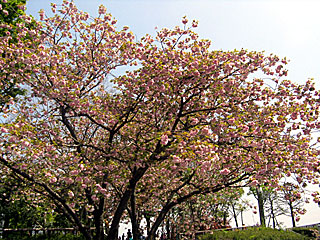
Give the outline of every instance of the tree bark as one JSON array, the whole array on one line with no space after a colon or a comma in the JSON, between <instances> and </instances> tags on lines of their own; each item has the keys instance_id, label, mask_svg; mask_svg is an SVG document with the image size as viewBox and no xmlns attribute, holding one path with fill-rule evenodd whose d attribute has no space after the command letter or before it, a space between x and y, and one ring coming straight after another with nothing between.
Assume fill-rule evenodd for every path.
<instances>
[{"instance_id":1,"label":"tree bark","mask_svg":"<svg viewBox=\"0 0 320 240\"><path fill-rule=\"evenodd\" d=\"M296 227L295 217L294 212L293 205L291 201L289 201L290 212L292 221L292 226L295 227Z\"/></svg>"},{"instance_id":2,"label":"tree bark","mask_svg":"<svg viewBox=\"0 0 320 240\"><path fill-rule=\"evenodd\" d=\"M133 240L138 240L139 234L138 236L139 228L137 221L136 210L135 194L135 190L133 190L131 194L131 202L130 200L131 208L131 218L132 230Z\"/></svg>"},{"instance_id":3,"label":"tree bark","mask_svg":"<svg viewBox=\"0 0 320 240\"><path fill-rule=\"evenodd\" d=\"M260 219L260 224L263 228L264 227L266 226L264 210L264 203L263 194L258 186L256 189L257 193L258 207Z\"/></svg>"},{"instance_id":4,"label":"tree bark","mask_svg":"<svg viewBox=\"0 0 320 240\"><path fill-rule=\"evenodd\" d=\"M233 203L232 206L233 215L236 225L237 229L239 227L236 213L235 208Z\"/></svg>"},{"instance_id":5,"label":"tree bark","mask_svg":"<svg viewBox=\"0 0 320 240\"><path fill-rule=\"evenodd\" d=\"M127 206L133 191L135 190L136 183L139 181L144 174L148 168L147 165L146 167L137 169L134 173L125 192L124 193L121 198L115 213L111 225L107 238L107 240L117 240L118 238L118 230L120 222L122 215L125 210Z\"/></svg>"},{"instance_id":6,"label":"tree bark","mask_svg":"<svg viewBox=\"0 0 320 240\"><path fill-rule=\"evenodd\" d=\"M276 223L274 211L273 204L273 199L272 201L271 197L269 197L271 212L271 214L273 223L273 227L275 230L276 226Z\"/></svg>"},{"instance_id":7,"label":"tree bark","mask_svg":"<svg viewBox=\"0 0 320 240\"><path fill-rule=\"evenodd\" d=\"M241 218L241 222L243 228L244 224L245 226L244 221L243 214L243 210L242 209L240 214Z\"/></svg>"},{"instance_id":8,"label":"tree bark","mask_svg":"<svg viewBox=\"0 0 320 240\"><path fill-rule=\"evenodd\" d=\"M98 210L94 212L94 221L96 229L95 230L95 238L93 239L98 240L103 240L104 238L103 225L103 221L102 212L104 212L99 209L96 209Z\"/></svg>"},{"instance_id":9,"label":"tree bark","mask_svg":"<svg viewBox=\"0 0 320 240\"><path fill-rule=\"evenodd\" d=\"M166 225L166 235L169 240L170 238L171 235L170 234L170 222L169 218L167 218Z\"/></svg>"},{"instance_id":10,"label":"tree bark","mask_svg":"<svg viewBox=\"0 0 320 240\"><path fill-rule=\"evenodd\" d=\"M147 236L150 234L151 224L150 216L149 213L145 213L146 224L147 232Z\"/></svg>"},{"instance_id":11,"label":"tree bark","mask_svg":"<svg viewBox=\"0 0 320 240\"><path fill-rule=\"evenodd\" d=\"M154 240L156 235L156 231L157 231L160 225L163 221L164 220L166 215L172 207L176 205L176 203L172 203L167 204L160 212L157 218L156 219L155 223L153 224L151 229L147 237L147 240Z\"/></svg>"}]
</instances>

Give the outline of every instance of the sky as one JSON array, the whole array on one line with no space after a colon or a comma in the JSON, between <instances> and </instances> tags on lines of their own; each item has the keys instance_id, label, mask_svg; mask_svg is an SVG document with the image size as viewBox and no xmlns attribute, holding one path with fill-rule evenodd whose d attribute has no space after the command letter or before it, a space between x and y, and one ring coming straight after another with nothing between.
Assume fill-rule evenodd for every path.
<instances>
[{"instance_id":1,"label":"sky","mask_svg":"<svg viewBox=\"0 0 320 240\"><path fill-rule=\"evenodd\" d=\"M156 31L164 27L171 28L178 25L182 26L181 20L184 15L190 20L195 19L199 21L199 27L195 30L201 38L212 40L212 50L221 50L245 49L273 53L281 57L287 57L290 61L286 68L290 71L286 79L302 84L310 78L314 79L317 89L320 89L320 1L316 0L190 0L73 0L78 8L89 13L93 16L97 15L98 6L102 4L106 6L108 11L118 20L118 27L129 26L132 32L139 38L147 34L155 35ZM49 15L50 11L50 1L60 5L63 0L27 0L27 13L37 17L39 9L44 9ZM300 225L320 222L320 208L315 205L310 205L306 215L301 217ZM250 214L248 225L258 221L258 216ZM282 220L290 227L290 218Z\"/></svg>"}]
</instances>

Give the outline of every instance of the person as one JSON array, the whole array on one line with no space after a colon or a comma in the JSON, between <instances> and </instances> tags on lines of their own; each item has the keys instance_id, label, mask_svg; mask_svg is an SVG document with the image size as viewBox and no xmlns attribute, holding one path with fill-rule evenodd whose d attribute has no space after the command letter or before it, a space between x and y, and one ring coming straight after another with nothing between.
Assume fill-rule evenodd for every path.
<instances>
[{"instance_id":1,"label":"person","mask_svg":"<svg viewBox=\"0 0 320 240\"><path fill-rule=\"evenodd\" d=\"M127 236L127 240L133 240L132 234L130 229L128 229Z\"/></svg>"},{"instance_id":2,"label":"person","mask_svg":"<svg viewBox=\"0 0 320 240\"><path fill-rule=\"evenodd\" d=\"M155 240L160 240L159 233L156 233Z\"/></svg>"},{"instance_id":3,"label":"person","mask_svg":"<svg viewBox=\"0 0 320 240\"><path fill-rule=\"evenodd\" d=\"M167 239L165 233L162 233L160 240L166 240Z\"/></svg>"},{"instance_id":4,"label":"person","mask_svg":"<svg viewBox=\"0 0 320 240\"><path fill-rule=\"evenodd\" d=\"M140 229L138 233L139 240L145 240L145 238Z\"/></svg>"}]
</instances>

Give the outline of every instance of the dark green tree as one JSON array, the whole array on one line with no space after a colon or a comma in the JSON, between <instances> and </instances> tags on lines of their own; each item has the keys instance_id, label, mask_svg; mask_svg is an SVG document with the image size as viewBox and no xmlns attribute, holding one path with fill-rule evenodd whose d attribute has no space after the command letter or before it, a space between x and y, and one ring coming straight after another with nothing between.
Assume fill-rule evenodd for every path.
<instances>
[{"instance_id":1,"label":"dark green tree","mask_svg":"<svg viewBox=\"0 0 320 240\"><path fill-rule=\"evenodd\" d=\"M38 225L42 222L40 213L39 208L32 206L30 199L25 195L19 193L21 190L26 188L25 184L19 177L14 174L4 176L3 178L0 179L0 223L1 223L0 227L5 229L12 228L32 228ZM9 239L14 236L6 231L1 235L5 239Z\"/></svg>"}]
</instances>

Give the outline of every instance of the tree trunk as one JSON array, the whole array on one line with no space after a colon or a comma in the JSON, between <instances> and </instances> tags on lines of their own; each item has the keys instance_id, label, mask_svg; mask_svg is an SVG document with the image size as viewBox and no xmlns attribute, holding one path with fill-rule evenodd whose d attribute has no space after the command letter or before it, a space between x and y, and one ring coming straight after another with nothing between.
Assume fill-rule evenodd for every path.
<instances>
[{"instance_id":1,"label":"tree trunk","mask_svg":"<svg viewBox=\"0 0 320 240\"><path fill-rule=\"evenodd\" d=\"M233 215L236 225L237 229L239 227L237 219L237 217L234 205L233 203L232 206Z\"/></svg>"},{"instance_id":2,"label":"tree trunk","mask_svg":"<svg viewBox=\"0 0 320 240\"><path fill-rule=\"evenodd\" d=\"M177 204L175 203L171 203L163 207L163 208L160 212L157 218L150 231L150 232L147 237L147 240L154 240L156 235L156 233L160 225L163 221L164 220L166 215L173 206Z\"/></svg>"},{"instance_id":3,"label":"tree trunk","mask_svg":"<svg viewBox=\"0 0 320 240\"><path fill-rule=\"evenodd\" d=\"M241 222L243 228L244 224L245 226L244 221L243 214L243 210L242 209L240 214L241 218Z\"/></svg>"},{"instance_id":4,"label":"tree trunk","mask_svg":"<svg viewBox=\"0 0 320 240\"><path fill-rule=\"evenodd\" d=\"M131 218L132 230L133 240L138 240L139 234L138 236L139 228L137 221L136 210L135 194L135 190L133 190L131 194Z\"/></svg>"},{"instance_id":5,"label":"tree trunk","mask_svg":"<svg viewBox=\"0 0 320 240\"><path fill-rule=\"evenodd\" d=\"M264 227L266 226L264 210L264 203L263 194L260 189L261 188L256 188L257 193L258 207L259 209L260 223L261 226Z\"/></svg>"},{"instance_id":6,"label":"tree trunk","mask_svg":"<svg viewBox=\"0 0 320 240\"><path fill-rule=\"evenodd\" d=\"M131 195L131 193L133 189L129 188L124 192L124 193L119 203L112 222L111 225L108 236L107 235L107 240L117 240L118 235L117 237L118 232L117 230L119 226L120 221L123 213L126 207Z\"/></svg>"},{"instance_id":7,"label":"tree trunk","mask_svg":"<svg viewBox=\"0 0 320 240\"><path fill-rule=\"evenodd\" d=\"M135 170L127 188L121 198L113 218L109 232L106 240L117 240L118 238L118 230L120 222L122 215L125 210L127 206L133 191L135 190L136 183L139 181L144 174L148 168L148 166L146 166L146 167Z\"/></svg>"},{"instance_id":8,"label":"tree trunk","mask_svg":"<svg viewBox=\"0 0 320 240\"><path fill-rule=\"evenodd\" d=\"M223 227L225 227L227 222L227 213L224 209L223 214Z\"/></svg>"},{"instance_id":9,"label":"tree trunk","mask_svg":"<svg viewBox=\"0 0 320 240\"><path fill-rule=\"evenodd\" d=\"M95 235L94 239L97 240L103 240L104 238L103 225L103 221L102 216L98 213L96 214L95 214L94 218L95 226L96 230L95 228Z\"/></svg>"},{"instance_id":10,"label":"tree trunk","mask_svg":"<svg viewBox=\"0 0 320 240\"><path fill-rule=\"evenodd\" d=\"M147 213L145 213L146 224L147 232L147 237L150 233L151 223L150 219L150 215Z\"/></svg>"},{"instance_id":11,"label":"tree trunk","mask_svg":"<svg viewBox=\"0 0 320 240\"><path fill-rule=\"evenodd\" d=\"M276 221L274 212L273 203L273 199L272 201L271 197L269 197L271 211L271 215L273 223L273 227L275 230L276 226Z\"/></svg>"},{"instance_id":12,"label":"tree trunk","mask_svg":"<svg viewBox=\"0 0 320 240\"><path fill-rule=\"evenodd\" d=\"M295 227L296 227L295 216L293 206L291 201L289 201L290 212L292 221L292 226Z\"/></svg>"},{"instance_id":13,"label":"tree trunk","mask_svg":"<svg viewBox=\"0 0 320 240\"><path fill-rule=\"evenodd\" d=\"M166 225L166 235L169 240L170 238L170 222L169 218L167 218Z\"/></svg>"},{"instance_id":14,"label":"tree trunk","mask_svg":"<svg viewBox=\"0 0 320 240\"><path fill-rule=\"evenodd\" d=\"M222 189L226 189L228 187L241 181L246 178L246 175L243 175L243 176L235 180L234 181L224 185L219 185L214 188L215 189L212 188L198 189L194 191L189 193L186 195L179 198L172 202L168 201L166 205L164 206L160 212L147 237L147 240L154 240L156 232L168 213L172 208L186 201L192 197L201 194L206 194L210 193L212 194L221 191Z\"/></svg>"}]
</instances>

